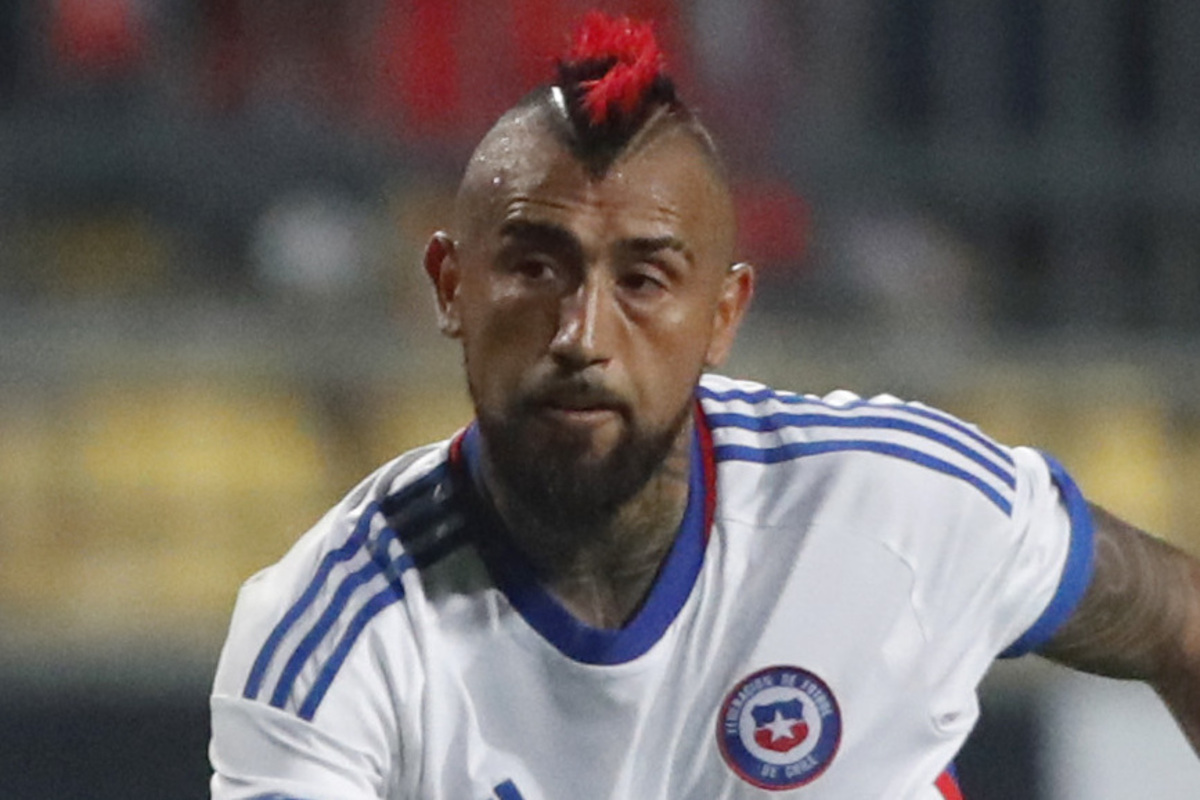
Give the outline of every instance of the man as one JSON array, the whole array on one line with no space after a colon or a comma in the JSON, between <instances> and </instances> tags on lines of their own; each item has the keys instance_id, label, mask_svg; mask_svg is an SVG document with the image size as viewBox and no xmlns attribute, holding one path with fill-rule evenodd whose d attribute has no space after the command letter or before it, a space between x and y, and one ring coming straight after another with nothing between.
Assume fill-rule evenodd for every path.
<instances>
[{"instance_id":1,"label":"man","mask_svg":"<svg viewBox=\"0 0 1200 800\"><path fill-rule=\"evenodd\" d=\"M477 421L452 439L404 454L359 485L277 564L246 583L214 684L212 753L214 798L563 800L787 797L898 800L959 797L949 766L977 718L976 688L995 657L1037 650L1074 667L1150 681L1200 749L1200 565L1086 503L1060 466L1031 449L1003 447L943 412L885 397L867 402L841 392L820 400L703 373L724 360L752 294L752 270L732 260L733 227L728 188L713 146L663 73L649 31L628 21L591 18L560 68L559 80L506 113L478 147L465 172L451 232L434 235L425 255L444 333L460 341Z\"/></svg>"}]
</instances>

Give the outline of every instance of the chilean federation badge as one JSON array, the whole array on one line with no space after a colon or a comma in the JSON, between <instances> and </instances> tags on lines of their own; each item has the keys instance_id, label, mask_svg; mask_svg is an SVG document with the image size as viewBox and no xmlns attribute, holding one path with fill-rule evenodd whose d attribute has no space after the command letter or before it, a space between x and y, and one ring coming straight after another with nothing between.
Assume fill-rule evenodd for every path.
<instances>
[{"instance_id":1,"label":"chilean federation badge","mask_svg":"<svg viewBox=\"0 0 1200 800\"><path fill-rule=\"evenodd\" d=\"M767 790L788 790L807 784L822 774L832 761L840 744L842 725L838 705L828 686L814 673L792 666L774 666L759 671L740 681L726 697L718 721L717 737L723 757L733 771L749 783Z\"/></svg>"}]
</instances>

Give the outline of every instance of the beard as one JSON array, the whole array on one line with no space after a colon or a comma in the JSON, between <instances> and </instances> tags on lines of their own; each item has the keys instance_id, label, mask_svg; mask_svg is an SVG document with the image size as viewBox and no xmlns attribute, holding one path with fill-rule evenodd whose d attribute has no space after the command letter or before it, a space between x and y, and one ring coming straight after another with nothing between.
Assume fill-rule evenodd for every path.
<instances>
[{"instance_id":1,"label":"beard","mask_svg":"<svg viewBox=\"0 0 1200 800\"><path fill-rule=\"evenodd\" d=\"M541 524L560 530L596 528L612 520L621 508L642 490L661 468L689 419L692 404L686 402L667 425L655 431L636 424L629 413L623 413L621 434L608 452L598 457L592 453L593 441L589 432L548 426L536 418L537 404L520 403L506 415L487 411L476 403L478 424L491 464L493 477L513 501Z\"/></svg>"}]
</instances>

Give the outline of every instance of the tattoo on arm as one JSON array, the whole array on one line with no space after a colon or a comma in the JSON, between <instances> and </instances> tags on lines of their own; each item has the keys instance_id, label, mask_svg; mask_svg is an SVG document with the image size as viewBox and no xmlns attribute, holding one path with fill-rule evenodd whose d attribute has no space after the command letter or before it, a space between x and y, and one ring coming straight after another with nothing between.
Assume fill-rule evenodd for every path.
<instances>
[{"instance_id":1,"label":"tattoo on arm","mask_svg":"<svg viewBox=\"0 0 1200 800\"><path fill-rule=\"evenodd\" d=\"M1070 667L1110 677L1147 680L1168 705L1200 754L1200 562L1122 521L1099 507L1091 506L1095 525L1095 572L1092 583L1072 617L1041 651L1043 655Z\"/></svg>"},{"instance_id":2,"label":"tattoo on arm","mask_svg":"<svg viewBox=\"0 0 1200 800\"><path fill-rule=\"evenodd\" d=\"M1072 667L1112 677L1146 679L1154 677L1189 618L1196 614L1197 587L1190 579L1188 559L1167 544L1144 533L1098 507L1092 506L1095 529L1095 572L1092 583L1076 612L1042 651L1044 655Z\"/></svg>"}]
</instances>

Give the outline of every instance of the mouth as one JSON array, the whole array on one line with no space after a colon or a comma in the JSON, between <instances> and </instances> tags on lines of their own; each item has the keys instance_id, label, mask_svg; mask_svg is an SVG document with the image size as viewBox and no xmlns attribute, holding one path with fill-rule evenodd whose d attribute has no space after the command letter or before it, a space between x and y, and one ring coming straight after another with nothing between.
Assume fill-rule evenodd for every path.
<instances>
[{"instance_id":1,"label":"mouth","mask_svg":"<svg viewBox=\"0 0 1200 800\"><path fill-rule=\"evenodd\" d=\"M625 413L624 405L607 391L594 389L585 391L550 391L536 397L530 405L534 411L552 420L567 424L592 427L601 425L624 417Z\"/></svg>"},{"instance_id":2,"label":"mouth","mask_svg":"<svg viewBox=\"0 0 1200 800\"><path fill-rule=\"evenodd\" d=\"M615 409L603 407L583 407L583 408L548 405L543 407L545 415L556 421L574 426L596 427L617 419L620 415Z\"/></svg>"}]
</instances>

